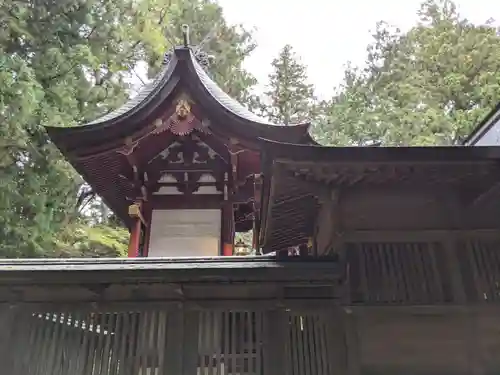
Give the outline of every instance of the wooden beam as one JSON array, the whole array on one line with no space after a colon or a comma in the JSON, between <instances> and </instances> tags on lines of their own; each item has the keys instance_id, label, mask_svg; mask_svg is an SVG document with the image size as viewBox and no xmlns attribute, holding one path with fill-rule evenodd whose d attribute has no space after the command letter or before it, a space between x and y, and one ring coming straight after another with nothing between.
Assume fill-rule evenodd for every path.
<instances>
[{"instance_id":1,"label":"wooden beam","mask_svg":"<svg viewBox=\"0 0 500 375\"><path fill-rule=\"evenodd\" d=\"M439 241L445 240L451 236L458 239L477 238L500 239L500 230L496 229L443 229L401 230L379 229L362 230L350 229L343 232L342 237L343 242L380 242L384 241L389 242L397 242Z\"/></svg>"},{"instance_id":2,"label":"wooden beam","mask_svg":"<svg viewBox=\"0 0 500 375\"><path fill-rule=\"evenodd\" d=\"M181 194L177 195L153 195L150 199L152 208L155 209L218 209L222 208L224 201L222 195L191 194Z\"/></svg>"}]
</instances>

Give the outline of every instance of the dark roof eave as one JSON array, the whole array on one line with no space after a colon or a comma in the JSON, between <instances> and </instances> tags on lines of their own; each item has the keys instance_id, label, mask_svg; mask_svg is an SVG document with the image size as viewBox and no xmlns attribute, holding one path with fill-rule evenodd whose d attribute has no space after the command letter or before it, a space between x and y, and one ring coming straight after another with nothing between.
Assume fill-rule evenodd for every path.
<instances>
[{"instance_id":1,"label":"dark roof eave","mask_svg":"<svg viewBox=\"0 0 500 375\"><path fill-rule=\"evenodd\" d=\"M283 143L265 139L261 139L261 145L267 160L285 160L291 162L307 162L316 163L320 162L331 163L360 162L450 162L492 160L496 160L500 159L500 146L487 146L479 148L473 148L465 146L408 147L330 147L324 146Z\"/></svg>"},{"instance_id":2,"label":"dark roof eave","mask_svg":"<svg viewBox=\"0 0 500 375\"><path fill-rule=\"evenodd\" d=\"M137 131L140 127L144 126L144 121L163 101L175 88L180 78L175 74L177 66L177 59L173 59L165 69L162 76L157 79L144 97L142 101L137 101L137 105L115 117L110 117L111 114L122 111L122 107L87 124L74 127L45 127L48 134L52 141L62 150L72 151L76 149L81 149L86 147L99 145L117 138L123 138ZM133 97L129 102L136 101Z\"/></svg>"},{"instance_id":3,"label":"dark roof eave","mask_svg":"<svg viewBox=\"0 0 500 375\"><path fill-rule=\"evenodd\" d=\"M472 146L476 144L484 135L500 118L500 101L485 117L466 138L462 143L463 145Z\"/></svg>"},{"instance_id":4,"label":"dark roof eave","mask_svg":"<svg viewBox=\"0 0 500 375\"><path fill-rule=\"evenodd\" d=\"M60 149L71 151L101 144L111 139L122 138L138 130L138 127L144 126L144 117L156 110L175 88L184 72L188 72L183 81L196 90L201 99L217 111L221 110L230 116L231 120L242 125L248 125L248 129L244 129L240 131L254 137L265 137L282 141L305 142L313 143L312 139L308 133L311 123L305 123L288 126L281 126L268 123L263 119L257 121L258 117L246 109L240 104L226 94L212 81L195 60L194 56L190 50L183 47L176 49L170 62L159 76L142 92L118 109L87 124L75 127L46 127L47 132L52 140Z\"/></svg>"},{"instance_id":5,"label":"dark roof eave","mask_svg":"<svg viewBox=\"0 0 500 375\"><path fill-rule=\"evenodd\" d=\"M53 282L57 280L68 283L67 275L72 274L71 284L86 283L93 283L97 280L102 283L115 282L136 281L141 278L148 279L155 278L159 280L185 277L186 272L193 272L194 278L207 280L206 275L218 276L229 275L238 278L245 278L239 273L253 271L259 274L258 279L269 280L269 271L274 275L270 279L280 278L292 271L299 272L290 278L306 280L310 278L322 279L336 277L338 269L332 268L332 263L312 259L308 261L277 261L275 257L271 256L239 257L218 257L178 258L84 258L54 259L5 259L0 262L0 284L9 284L13 281L31 284L46 281Z\"/></svg>"}]
</instances>

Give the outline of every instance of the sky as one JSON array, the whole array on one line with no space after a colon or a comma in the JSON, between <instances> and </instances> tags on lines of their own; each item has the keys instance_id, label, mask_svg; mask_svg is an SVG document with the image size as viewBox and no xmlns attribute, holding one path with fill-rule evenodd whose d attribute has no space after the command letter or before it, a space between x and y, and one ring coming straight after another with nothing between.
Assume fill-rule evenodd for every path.
<instances>
[{"instance_id":1,"label":"sky","mask_svg":"<svg viewBox=\"0 0 500 375\"><path fill-rule=\"evenodd\" d=\"M325 0L218 0L219 4L223 7L225 18L230 24L241 24L248 29L254 29L254 39L258 46L245 63L245 68L255 75L261 84L266 82L271 66L271 62L285 44L290 43L308 69L309 82L315 85L318 96L325 99L331 96L335 86L341 82L345 64L349 61L357 65L362 65L366 55L366 48L371 40L371 35L378 21L383 20L403 30L410 29L416 22L416 15L422 0ZM455 0L461 15L476 23L482 23L491 18L500 21L500 0Z\"/></svg>"}]
</instances>

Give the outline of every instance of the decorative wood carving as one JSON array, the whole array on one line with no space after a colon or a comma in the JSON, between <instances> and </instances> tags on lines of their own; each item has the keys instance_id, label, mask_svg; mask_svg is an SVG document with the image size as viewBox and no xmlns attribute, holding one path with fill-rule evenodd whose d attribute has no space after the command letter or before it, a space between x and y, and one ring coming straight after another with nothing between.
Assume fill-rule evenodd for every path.
<instances>
[{"instance_id":1,"label":"decorative wood carving","mask_svg":"<svg viewBox=\"0 0 500 375\"><path fill-rule=\"evenodd\" d=\"M185 95L183 95L177 100L174 113L164 119L157 119L155 123L155 128L152 133L155 134L159 134L168 130L176 135L183 136L191 134L195 130L209 134L210 132L209 128L210 122L205 119L201 120L201 121L192 113L190 99Z\"/></svg>"},{"instance_id":2,"label":"decorative wood carving","mask_svg":"<svg viewBox=\"0 0 500 375\"><path fill-rule=\"evenodd\" d=\"M181 142L175 141L164 150L163 151L159 153L159 156L170 164L183 164L185 163L184 156L184 149L183 151L184 146Z\"/></svg>"},{"instance_id":3,"label":"decorative wood carving","mask_svg":"<svg viewBox=\"0 0 500 375\"><path fill-rule=\"evenodd\" d=\"M148 163L147 168L151 181L155 181L152 185L151 191L161 194L172 194L172 187L176 187L177 191L183 194L217 194L224 191L224 187L229 183L229 178L226 182L223 178L229 167L217 152L194 134L186 137L179 137L171 144ZM162 187L170 187L163 190Z\"/></svg>"}]
</instances>

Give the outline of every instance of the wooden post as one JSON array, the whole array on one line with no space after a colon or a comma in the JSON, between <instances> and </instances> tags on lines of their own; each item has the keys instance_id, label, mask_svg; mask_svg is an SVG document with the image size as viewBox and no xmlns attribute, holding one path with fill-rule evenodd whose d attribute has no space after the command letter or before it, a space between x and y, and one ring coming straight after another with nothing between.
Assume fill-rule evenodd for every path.
<instances>
[{"instance_id":1,"label":"wooden post","mask_svg":"<svg viewBox=\"0 0 500 375\"><path fill-rule=\"evenodd\" d=\"M229 243L224 243L223 246L223 256L232 256L233 254L233 244Z\"/></svg>"},{"instance_id":2,"label":"wooden post","mask_svg":"<svg viewBox=\"0 0 500 375\"><path fill-rule=\"evenodd\" d=\"M182 374L184 343L184 311L181 304L174 309L168 312L166 336L166 341L163 363L163 369L162 373L157 375L165 375Z\"/></svg>"},{"instance_id":3,"label":"wooden post","mask_svg":"<svg viewBox=\"0 0 500 375\"><path fill-rule=\"evenodd\" d=\"M137 218L135 221L131 231L129 242L128 251L128 257L130 258L134 258L138 256L139 246L140 242L141 228L141 221Z\"/></svg>"},{"instance_id":4,"label":"wooden post","mask_svg":"<svg viewBox=\"0 0 500 375\"><path fill-rule=\"evenodd\" d=\"M142 215L141 210L142 205L141 202L137 202L129 206L128 211L129 215L134 221L131 231L130 240L129 238L128 257L133 258L138 257L139 253L139 249L141 237L141 229L142 223L145 223L144 219Z\"/></svg>"},{"instance_id":5,"label":"wooden post","mask_svg":"<svg viewBox=\"0 0 500 375\"><path fill-rule=\"evenodd\" d=\"M467 301L467 297L465 291L460 265L457 252L459 244L457 236L453 236L449 235L443 242L443 245L447 263L451 285L451 290L452 294L453 302L459 304L465 304Z\"/></svg>"},{"instance_id":6,"label":"wooden post","mask_svg":"<svg viewBox=\"0 0 500 375\"><path fill-rule=\"evenodd\" d=\"M323 313L322 317L325 321L325 326L327 330L325 340L326 346L325 350L327 354L325 359L327 360L326 366L333 374L348 374L348 365L347 361L348 349L346 346L346 342L343 321L343 315L345 311L338 308L331 308Z\"/></svg>"},{"instance_id":7,"label":"wooden post","mask_svg":"<svg viewBox=\"0 0 500 375\"><path fill-rule=\"evenodd\" d=\"M343 320L345 332L345 336L346 364L346 374L351 375L358 375L361 373L360 364L360 353L359 330L357 322L358 318L354 314L352 310L347 306L344 311L344 318Z\"/></svg>"},{"instance_id":8,"label":"wooden post","mask_svg":"<svg viewBox=\"0 0 500 375\"><path fill-rule=\"evenodd\" d=\"M144 234L143 253L142 255L147 258L149 254L149 249L151 230L152 208L151 204L148 202L144 202L143 207L144 218L146 223L144 225L144 229L145 233Z\"/></svg>"},{"instance_id":9,"label":"wooden post","mask_svg":"<svg viewBox=\"0 0 500 375\"><path fill-rule=\"evenodd\" d=\"M192 311L184 311L184 332L182 364L182 375L192 375L197 373L198 365L199 343L199 311L190 310Z\"/></svg>"},{"instance_id":10,"label":"wooden post","mask_svg":"<svg viewBox=\"0 0 500 375\"><path fill-rule=\"evenodd\" d=\"M483 375L485 371L482 358L483 351L481 345L481 336L479 332L479 326L480 314L472 309L464 313L462 313L464 322L465 332L464 339L466 351L466 355L468 356L469 374L472 375Z\"/></svg>"},{"instance_id":11,"label":"wooden post","mask_svg":"<svg viewBox=\"0 0 500 375\"><path fill-rule=\"evenodd\" d=\"M234 209L232 200L230 198L232 194L232 190L229 181L229 174L225 172L224 183L224 200L222 204L221 213L221 247L222 245L221 254L224 256L229 256L233 255L234 233Z\"/></svg>"},{"instance_id":12,"label":"wooden post","mask_svg":"<svg viewBox=\"0 0 500 375\"><path fill-rule=\"evenodd\" d=\"M260 226L259 228L260 220L260 214L261 204L260 204L262 184L262 174L254 174L254 202L253 206L254 212L253 233L252 240L252 248L257 250L260 254L259 240Z\"/></svg>"},{"instance_id":13,"label":"wooden post","mask_svg":"<svg viewBox=\"0 0 500 375\"><path fill-rule=\"evenodd\" d=\"M286 371L286 344L288 319L286 311L282 309L268 311L265 315L264 326L264 375L269 375L284 374Z\"/></svg>"}]
</instances>

